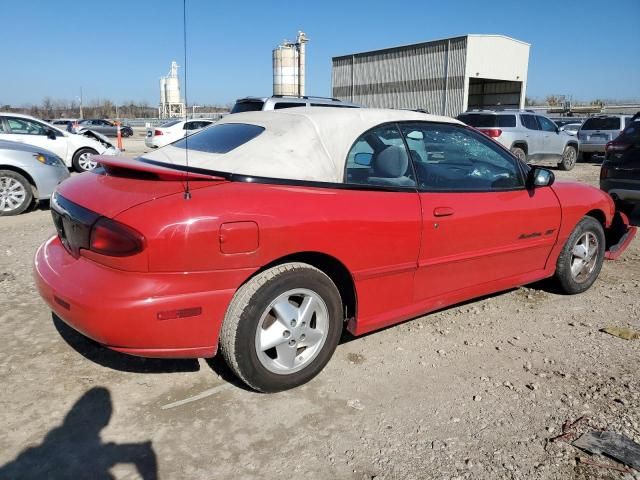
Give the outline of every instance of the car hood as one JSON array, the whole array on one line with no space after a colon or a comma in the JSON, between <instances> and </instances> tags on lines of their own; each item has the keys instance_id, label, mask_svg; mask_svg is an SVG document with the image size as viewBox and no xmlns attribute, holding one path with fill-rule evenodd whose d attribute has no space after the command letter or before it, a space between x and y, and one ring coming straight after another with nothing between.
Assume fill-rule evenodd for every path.
<instances>
[{"instance_id":1,"label":"car hood","mask_svg":"<svg viewBox=\"0 0 640 480\"><path fill-rule=\"evenodd\" d=\"M111 148L115 148L115 146L102 134L89 130L84 130L79 133L68 133L68 140L77 147L90 147L95 149L100 154Z\"/></svg>"},{"instance_id":2,"label":"car hood","mask_svg":"<svg viewBox=\"0 0 640 480\"><path fill-rule=\"evenodd\" d=\"M44 153L54 155L53 153L48 150L41 147L36 146L24 143L10 141L0 140L0 150L6 150L21 151L35 153Z\"/></svg>"}]
</instances>

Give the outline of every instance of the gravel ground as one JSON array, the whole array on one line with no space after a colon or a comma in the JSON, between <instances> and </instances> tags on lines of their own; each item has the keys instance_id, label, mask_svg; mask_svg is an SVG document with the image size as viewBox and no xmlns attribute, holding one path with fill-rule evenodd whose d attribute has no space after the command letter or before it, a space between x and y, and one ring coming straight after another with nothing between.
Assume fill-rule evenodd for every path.
<instances>
[{"instance_id":1,"label":"gravel ground","mask_svg":"<svg viewBox=\"0 0 640 480\"><path fill-rule=\"evenodd\" d=\"M292 391L270 395L247 391L232 378L221 361L162 361L127 357L97 346L52 317L35 290L31 276L31 262L36 247L54 232L48 209L42 208L18 217L0 219L0 352L0 466L0 478L114 478L209 479L286 477L360 479L488 478L539 479L640 478L639 474L584 464L580 458L622 467L602 457L590 457L563 441L550 441L562 433L563 424L584 417L575 427L577 434L591 428L607 428L640 442L640 386L638 370L640 340L624 340L598 331L605 326L640 328L640 240L636 239L620 261L606 263L598 280L588 292L577 296L557 295L543 285L528 286L460 305L360 338L345 337L325 371L310 383ZM580 163L572 172L555 174L597 184L598 166ZM140 133L124 142L129 155L145 151Z\"/></svg>"}]
</instances>

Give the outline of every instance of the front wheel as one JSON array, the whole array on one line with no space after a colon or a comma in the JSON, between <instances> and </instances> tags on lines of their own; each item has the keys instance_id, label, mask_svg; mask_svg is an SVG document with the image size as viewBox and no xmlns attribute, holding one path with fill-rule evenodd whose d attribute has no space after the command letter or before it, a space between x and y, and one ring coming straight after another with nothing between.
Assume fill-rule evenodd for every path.
<instances>
[{"instance_id":1,"label":"front wheel","mask_svg":"<svg viewBox=\"0 0 640 480\"><path fill-rule=\"evenodd\" d=\"M220 349L225 360L236 375L250 387L260 392L276 392L296 387L307 382L317 375L329 361L338 343L342 329L342 304L340 295L333 281L321 271L305 263L287 263L266 270L250 280L237 291L226 313L220 335Z\"/></svg>"},{"instance_id":2,"label":"front wheel","mask_svg":"<svg viewBox=\"0 0 640 480\"><path fill-rule=\"evenodd\" d=\"M577 151L575 147L570 145L566 146L562 155L562 160L557 165L563 170L568 171L574 168L577 160Z\"/></svg>"},{"instance_id":3,"label":"front wheel","mask_svg":"<svg viewBox=\"0 0 640 480\"><path fill-rule=\"evenodd\" d=\"M526 163L527 161L527 155L525 151L522 148L518 147L514 147L510 149L514 156L515 156L522 161Z\"/></svg>"},{"instance_id":4,"label":"front wheel","mask_svg":"<svg viewBox=\"0 0 640 480\"><path fill-rule=\"evenodd\" d=\"M98 164L93 159L93 155L97 155L96 151L90 148L81 148L74 154L72 162L73 166L76 171L80 173L92 170L96 168Z\"/></svg>"},{"instance_id":5,"label":"front wheel","mask_svg":"<svg viewBox=\"0 0 640 480\"><path fill-rule=\"evenodd\" d=\"M0 216L8 216L17 215L27 210L33 201L33 195L31 185L27 179L22 175L16 172L9 170L0 170Z\"/></svg>"},{"instance_id":6,"label":"front wheel","mask_svg":"<svg viewBox=\"0 0 640 480\"><path fill-rule=\"evenodd\" d=\"M569 294L575 294L584 292L592 285L598 276L603 263L606 248L604 231L601 223L592 217L586 216L577 225L560 253L556 267L555 278L563 291Z\"/></svg>"}]
</instances>

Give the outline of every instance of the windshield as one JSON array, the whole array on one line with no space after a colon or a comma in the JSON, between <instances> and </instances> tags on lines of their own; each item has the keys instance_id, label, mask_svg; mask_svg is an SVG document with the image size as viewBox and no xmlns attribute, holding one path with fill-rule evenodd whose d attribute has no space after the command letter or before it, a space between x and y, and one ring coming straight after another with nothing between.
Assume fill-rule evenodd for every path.
<instances>
[{"instance_id":1,"label":"windshield","mask_svg":"<svg viewBox=\"0 0 640 480\"><path fill-rule=\"evenodd\" d=\"M237 113L255 111L262 111L264 104L264 102L260 100L253 100L249 101L237 101L231 111L230 114Z\"/></svg>"},{"instance_id":2,"label":"windshield","mask_svg":"<svg viewBox=\"0 0 640 480\"><path fill-rule=\"evenodd\" d=\"M585 121L582 127L582 130L620 130L620 117L596 117L594 118L590 118Z\"/></svg>"},{"instance_id":3,"label":"windshield","mask_svg":"<svg viewBox=\"0 0 640 480\"><path fill-rule=\"evenodd\" d=\"M515 115L478 114L460 114L457 118L468 125L477 128L516 127Z\"/></svg>"},{"instance_id":4,"label":"windshield","mask_svg":"<svg viewBox=\"0 0 640 480\"><path fill-rule=\"evenodd\" d=\"M232 123L215 125L200 131L200 132L171 144L174 147L204 152L223 154L228 152L250 141L264 131L264 128L259 126L250 124Z\"/></svg>"}]
</instances>

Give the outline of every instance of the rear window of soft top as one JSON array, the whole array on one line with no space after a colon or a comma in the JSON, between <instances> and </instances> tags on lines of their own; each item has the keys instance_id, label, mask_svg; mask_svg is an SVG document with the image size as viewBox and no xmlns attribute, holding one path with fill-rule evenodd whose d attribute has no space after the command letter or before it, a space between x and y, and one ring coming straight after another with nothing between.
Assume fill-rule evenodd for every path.
<instances>
[{"instance_id":1,"label":"rear window of soft top","mask_svg":"<svg viewBox=\"0 0 640 480\"><path fill-rule=\"evenodd\" d=\"M212 153L224 154L250 141L264 131L263 127L251 124L233 123L218 124L202 130L200 132L180 140L173 143L172 146L179 148L187 148L190 150Z\"/></svg>"},{"instance_id":2,"label":"rear window of soft top","mask_svg":"<svg viewBox=\"0 0 640 480\"><path fill-rule=\"evenodd\" d=\"M460 114L457 118L468 125L477 128L499 128L516 127L516 122L515 115L480 114L472 113L467 114Z\"/></svg>"}]
</instances>

